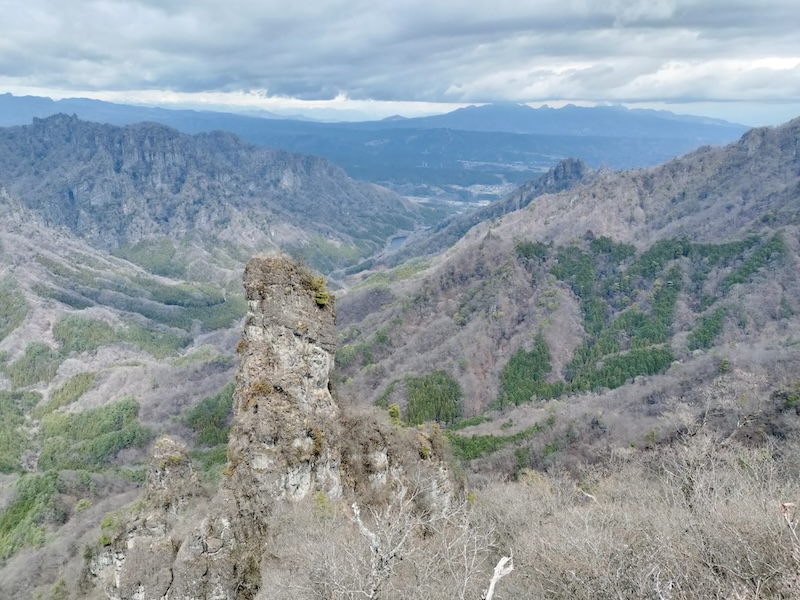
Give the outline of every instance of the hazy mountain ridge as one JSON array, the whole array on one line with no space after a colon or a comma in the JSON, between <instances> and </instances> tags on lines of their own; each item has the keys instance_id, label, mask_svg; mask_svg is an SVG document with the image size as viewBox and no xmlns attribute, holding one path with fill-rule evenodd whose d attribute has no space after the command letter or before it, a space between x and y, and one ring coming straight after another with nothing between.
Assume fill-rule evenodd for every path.
<instances>
[{"instance_id":1,"label":"hazy mountain ridge","mask_svg":"<svg viewBox=\"0 0 800 600\"><path fill-rule=\"evenodd\" d=\"M35 121L32 125L0 130L0 178L14 195L43 217L48 226L64 226L97 247L110 250L133 245L147 238L166 236L178 241L190 237L214 236L252 252L260 248L301 246L313 236L347 246L355 256L381 248L387 238L398 230L412 230L420 219L414 207L393 193L370 184L351 181L340 168L323 159L254 147L222 132L189 136L157 124L140 124L123 128L91 123L61 115Z\"/></svg>"},{"instance_id":2,"label":"hazy mountain ridge","mask_svg":"<svg viewBox=\"0 0 800 600\"><path fill-rule=\"evenodd\" d=\"M731 135L739 135L746 130L747 126L718 119L708 119L662 111L630 109L620 106L605 106L583 107L569 104L561 108L553 108L546 106L535 108L522 104L510 103L498 103L479 106L471 105L445 114L407 119L397 124L410 128L445 128L478 131L487 131L541 135L621 137L675 138L693 138L706 143L718 143L728 141ZM378 121L356 125L365 128L375 128L386 127L385 123Z\"/></svg>"},{"instance_id":3,"label":"hazy mountain ridge","mask_svg":"<svg viewBox=\"0 0 800 600\"><path fill-rule=\"evenodd\" d=\"M719 144L731 141L746 130L746 126L655 111L628 110L621 107L594 107L534 108L513 104L473 106L437 116L364 122L320 123L287 119L265 119L236 114L137 107L80 99L66 99L56 102L43 98L0 95L0 122L18 125L28 123L33 117L67 111L76 113L80 118L122 125L148 120L162 123L188 133L227 130L253 143L327 157L343 167L351 177L388 185L406 195L471 199L499 198L512 190L513 185L535 178L565 157L580 158L592 167L633 168L655 165L704 144Z\"/></svg>"}]
</instances>

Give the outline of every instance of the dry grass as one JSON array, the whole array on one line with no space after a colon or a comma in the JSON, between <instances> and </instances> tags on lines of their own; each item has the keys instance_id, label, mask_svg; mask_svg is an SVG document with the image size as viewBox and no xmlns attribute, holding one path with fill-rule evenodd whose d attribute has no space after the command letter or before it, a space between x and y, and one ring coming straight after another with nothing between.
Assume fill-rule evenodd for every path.
<instances>
[{"instance_id":1,"label":"dry grass","mask_svg":"<svg viewBox=\"0 0 800 600\"><path fill-rule=\"evenodd\" d=\"M492 484L481 492L481 508L498 519L501 546L514 547L515 573L506 580L497 598L652 598L657 600L703 598L796 598L800 590L797 582L796 537L787 536L780 509L782 500L798 498L797 466L800 450L797 446L750 449L701 434L660 453L618 452L611 463L599 468L589 468L580 476L525 474L517 484ZM794 520L786 517L792 533Z\"/></svg>"}]
</instances>

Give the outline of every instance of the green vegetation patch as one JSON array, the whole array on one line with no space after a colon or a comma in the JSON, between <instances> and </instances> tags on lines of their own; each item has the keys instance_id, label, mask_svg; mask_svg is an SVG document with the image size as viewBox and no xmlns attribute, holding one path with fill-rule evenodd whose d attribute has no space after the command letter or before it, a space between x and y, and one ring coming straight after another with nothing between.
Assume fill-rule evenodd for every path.
<instances>
[{"instance_id":1,"label":"green vegetation patch","mask_svg":"<svg viewBox=\"0 0 800 600\"><path fill-rule=\"evenodd\" d=\"M136 285L148 291L153 301L170 306L177 306L186 308L205 307L216 305L225 301L225 297L222 291L218 288L209 284L184 282L168 285L159 283L152 279L143 277L137 277L132 280Z\"/></svg>"},{"instance_id":2,"label":"green vegetation patch","mask_svg":"<svg viewBox=\"0 0 800 600\"><path fill-rule=\"evenodd\" d=\"M361 358L361 367L367 367L375 362L375 357L373 353L378 354L383 354L390 347L391 341L390 331L385 328L380 328L371 336L366 340L362 342L354 344L343 344L337 349L335 357L335 364L338 369L345 369L357 362L357 358Z\"/></svg>"},{"instance_id":3,"label":"green vegetation patch","mask_svg":"<svg viewBox=\"0 0 800 600\"><path fill-rule=\"evenodd\" d=\"M150 320L166 326L190 331L199 320L206 330L220 329L243 317L247 308L243 293L238 287L235 292L225 293L219 286L208 283L184 282L168 284L151 277L140 275L128 277L116 272L105 270L106 265L94 265L92 269L76 264L65 264L40 255L36 259L59 279L59 289L41 285L37 286L37 293L79 309L96 303L126 312L137 313ZM151 272L178 276L183 272L163 273L164 269L150 269Z\"/></svg>"},{"instance_id":4,"label":"green vegetation patch","mask_svg":"<svg viewBox=\"0 0 800 600\"><path fill-rule=\"evenodd\" d=\"M76 292L61 289L47 286L37 283L32 286L32 291L42 298L49 298L76 309L79 310L95 305L94 301L90 300Z\"/></svg>"},{"instance_id":5,"label":"green vegetation patch","mask_svg":"<svg viewBox=\"0 0 800 600\"><path fill-rule=\"evenodd\" d=\"M635 260L626 271L627 276L639 276L649 279L656 277L666 267L668 263L678 258L688 256L691 252L694 245L686 238L676 238L657 241L640 255Z\"/></svg>"},{"instance_id":6,"label":"green vegetation patch","mask_svg":"<svg viewBox=\"0 0 800 600\"><path fill-rule=\"evenodd\" d=\"M430 261L424 258L416 257L388 270L374 273L365 278L361 283L356 286L356 289L371 286L383 285L408 279L427 269L430 265Z\"/></svg>"},{"instance_id":7,"label":"green vegetation patch","mask_svg":"<svg viewBox=\"0 0 800 600\"><path fill-rule=\"evenodd\" d=\"M199 404L186 412L185 421L196 434L195 443L200 446L214 446L228 443L229 423L232 412L232 401L234 389L234 383L229 383L217 394L204 398Z\"/></svg>"},{"instance_id":8,"label":"green vegetation patch","mask_svg":"<svg viewBox=\"0 0 800 600\"><path fill-rule=\"evenodd\" d=\"M550 273L568 285L579 300L587 339L577 349L563 371L564 381L545 382L545 377L550 374L550 354L545 340L539 335L532 350L518 349L501 372L499 405L518 404L534 398L554 398L566 393L618 387L634 377L664 372L675 358L666 344L671 340L676 302L683 286L683 271L677 259L691 257L705 268L703 280L709 271L709 264L731 259L756 243L751 239L720 247L695 244L686 239L661 240L636 257L633 245L619 243L603 236L560 248L556 251L549 267Z\"/></svg>"},{"instance_id":9,"label":"green vegetation patch","mask_svg":"<svg viewBox=\"0 0 800 600\"><path fill-rule=\"evenodd\" d=\"M549 246L541 242L534 242L530 241L516 240L515 243L515 251L517 258L523 262L532 261L544 262L549 257Z\"/></svg>"},{"instance_id":10,"label":"green vegetation patch","mask_svg":"<svg viewBox=\"0 0 800 600\"><path fill-rule=\"evenodd\" d=\"M227 462L227 444L221 444L207 449L195 449L190 452L191 457L197 462L203 475L203 478L209 481L217 481L221 476L223 468Z\"/></svg>"},{"instance_id":11,"label":"green vegetation patch","mask_svg":"<svg viewBox=\"0 0 800 600\"><path fill-rule=\"evenodd\" d=\"M62 483L56 472L46 474L25 474L17 481L15 498L0 514L0 560L8 559L21 549L28 546L41 546L45 540L45 522L56 520L60 512L57 502L57 495Z\"/></svg>"},{"instance_id":12,"label":"green vegetation patch","mask_svg":"<svg viewBox=\"0 0 800 600\"><path fill-rule=\"evenodd\" d=\"M207 330L218 330L229 326L233 323L241 320L246 315L247 305L243 293L228 293L223 302L209 306L187 308L185 312L189 319L200 321Z\"/></svg>"},{"instance_id":13,"label":"green vegetation patch","mask_svg":"<svg viewBox=\"0 0 800 600\"><path fill-rule=\"evenodd\" d=\"M183 419L196 434L195 443L200 448L195 448L191 453L192 458L198 463L204 478L210 481L216 481L221 476L222 468L227 463L227 445L232 413L232 400L235 385L231 382L216 394L205 398L196 406L186 412Z\"/></svg>"},{"instance_id":14,"label":"green vegetation patch","mask_svg":"<svg viewBox=\"0 0 800 600\"><path fill-rule=\"evenodd\" d=\"M226 365L230 365L234 359L231 355L220 353L214 346L208 345L203 345L195 350L172 360L171 364L176 367L183 367L194 364L202 363L206 363Z\"/></svg>"},{"instance_id":15,"label":"green vegetation patch","mask_svg":"<svg viewBox=\"0 0 800 600\"><path fill-rule=\"evenodd\" d=\"M22 323L27 315L29 308L22 291L13 277L9 275L0 280L0 340L4 339L15 329Z\"/></svg>"},{"instance_id":16,"label":"green vegetation patch","mask_svg":"<svg viewBox=\"0 0 800 600\"><path fill-rule=\"evenodd\" d=\"M108 465L122 449L133 447L142 447L151 439L151 433L138 422L139 403L133 398L129 397L101 407L74 414L57 412L44 416L41 423L41 450L38 463L39 469L89 469L98 468Z\"/></svg>"},{"instance_id":17,"label":"green vegetation patch","mask_svg":"<svg viewBox=\"0 0 800 600\"><path fill-rule=\"evenodd\" d=\"M363 348L361 344L345 344L338 348L335 355L335 363L338 368L345 369L355 362Z\"/></svg>"},{"instance_id":18,"label":"green vegetation patch","mask_svg":"<svg viewBox=\"0 0 800 600\"><path fill-rule=\"evenodd\" d=\"M407 400L405 421L410 424L420 424L427 421L436 421L440 423L447 424L457 421L461 417L462 411L461 401L462 397L462 391L460 385L445 370L437 370L427 375L420 377L407 376L406 381L406 396Z\"/></svg>"},{"instance_id":19,"label":"green vegetation patch","mask_svg":"<svg viewBox=\"0 0 800 600\"><path fill-rule=\"evenodd\" d=\"M94 351L100 347L122 341L116 330L107 322L83 317L71 314L62 317L55 325L53 329L54 336L66 354Z\"/></svg>"},{"instance_id":20,"label":"green vegetation patch","mask_svg":"<svg viewBox=\"0 0 800 600\"><path fill-rule=\"evenodd\" d=\"M681 268L674 264L667 272L663 280L659 278L655 280L650 298L651 310L650 315L637 322L635 327L629 328L628 332L633 334L630 345L637 348L642 348L650 345L663 343L667 341L670 335L674 317L675 306L681 286ZM621 330L621 325L616 328Z\"/></svg>"},{"instance_id":21,"label":"green vegetation patch","mask_svg":"<svg viewBox=\"0 0 800 600\"><path fill-rule=\"evenodd\" d=\"M722 330L727 309L723 306L710 313L699 318L697 324L688 337L688 347L690 350L703 349L707 349L711 347L715 339Z\"/></svg>"},{"instance_id":22,"label":"green vegetation patch","mask_svg":"<svg viewBox=\"0 0 800 600\"><path fill-rule=\"evenodd\" d=\"M565 247L559 248L555 263L550 270L553 275L568 284L579 300L584 319L584 329L591 335L597 335L606 323L609 310L605 301L595 295L596 272L592 256L577 246L572 245Z\"/></svg>"},{"instance_id":23,"label":"green vegetation patch","mask_svg":"<svg viewBox=\"0 0 800 600\"><path fill-rule=\"evenodd\" d=\"M22 453L28 446L28 438L20 431L20 427L24 422L24 414L33 405L41 399L41 395L35 392L0 391L0 472L9 473L21 470L20 459Z\"/></svg>"},{"instance_id":24,"label":"green vegetation patch","mask_svg":"<svg viewBox=\"0 0 800 600\"><path fill-rule=\"evenodd\" d=\"M39 419L63 406L68 405L76 401L93 386L96 376L96 372L86 372L75 375L70 379L60 388L52 393L51 397L45 405L35 408L32 412L32 416Z\"/></svg>"},{"instance_id":25,"label":"green vegetation patch","mask_svg":"<svg viewBox=\"0 0 800 600\"><path fill-rule=\"evenodd\" d=\"M14 362L3 367L5 374L15 388L28 386L42 381L49 382L55 375L63 359L62 355L58 350L54 350L45 344L38 342L33 342L27 346L24 355Z\"/></svg>"},{"instance_id":26,"label":"green vegetation patch","mask_svg":"<svg viewBox=\"0 0 800 600\"><path fill-rule=\"evenodd\" d=\"M65 353L93 351L103 346L115 343L130 343L158 358L163 358L174 355L192 340L188 335L148 329L135 323L126 323L123 327L116 329L106 322L74 315L65 315L54 325L53 334Z\"/></svg>"},{"instance_id":27,"label":"green vegetation patch","mask_svg":"<svg viewBox=\"0 0 800 600\"><path fill-rule=\"evenodd\" d=\"M301 246L296 246L288 250L289 254L294 258L307 264L318 271L325 273L341 268L351 266L370 254L374 251L374 247L361 241L353 245L341 244L316 236Z\"/></svg>"},{"instance_id":28,"label":"green vegetation patch","mask_svg":"<svg viewBox=\"0 0 800 600\"><path fill-rule=\"evenodd\" d=\"M722 283L723 290L728 290L735 284L748 282L755 273L772 261L777 260L785 256L786 252L786 245L781 233L776 233L771 239L754 250L742 263L726 276Z\"/></svg>"},{"instance_id":29,"label":"green vegetation patch","mask_svg":"<svg viewBox=\"0 0 800 600\"><path fill-rule=\"evenodd\" d=\"M483 415L474 416L462 419L448 426L448 431L455 431L463 429L468 427L475 426L492 421L491 418Z\"/></svg>"},{"instance_id":30,"label":"green vegetation patch","mask_svg":"<svg viewBox=\"0 0 800 600\"><path fill-rule=\"evenodd\" d=\"M176 255L177 251L172 241L166 237L155 239L143 240L131 246L127 245L119 248L114 252L115 255L141 267L147 271L155 274L170 277L180 278L186 276L186 264L178 259Z\"/></svg>"},{"instance_id":31,"label":"green vegetation patch","mask_svg":"<svg viewBox=\"0 0 800 600\"><path fill-rule=\"evenodd\" d=\"M551 414L543 424L537 423L514 434L506 436L482 435L462 436L451 431L446 432L454 455L458 458L465 461L472 460L495 452L506 446L526 440L552 427L555 423L555 416Z\"/></svg>"},{"instance_id":32,"label":"green vegetation patch","mask_svg":"<svg viewBox=\"0 0 800 600\"><path fill-rule=\"evenodd\" d=\"M620 264L636 254L635 246L626 243L616 242L611 238L607 236L601 236L591 240L589 244L590 251L596 256L606 256L614 264Z\"/></svg>"},{"instance_id":33,"label":"green vegetation patch","mask_svg":"<svg viewBox=\"0 0 800 600\"><path fill-rule=\"evenodd\" d=\"M521 348L514 353L500 374L501 390L500 405L514 404L518 405L529 400L535 396L541 399L555 397L562 394L564 386L560 383L548 383L543 380L551 371L551 359L548 344L541 334L536 337L533 349L528 351Z\"/></svg>"},{"instance_id":34,"label":"green vegetation patch","mask_svg":"<svg viewBox=\"0 0 800 600\"><path fill-rule=\"evenodd\" d=\"M621 386L628 380L641 375L652 375L665 372L676 358L669 347L649 347L647 348L637 349L604 358L601 364L594 369L582 371L572 382L571 388L577 390L589 390L603 387L613 389Z\"/></svg>"}]
</instances>

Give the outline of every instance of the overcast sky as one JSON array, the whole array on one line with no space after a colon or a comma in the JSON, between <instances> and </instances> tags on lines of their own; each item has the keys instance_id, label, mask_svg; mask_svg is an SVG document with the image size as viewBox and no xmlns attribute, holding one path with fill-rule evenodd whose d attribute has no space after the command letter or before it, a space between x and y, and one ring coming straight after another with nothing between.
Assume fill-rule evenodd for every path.
<instances>
[{"instance_id":1,"label":"overcast sky","mask_svg":"<svg viewBox=\"0 0 800 600\"><path fill-rule=\"evenodd\" d=\"M515 101L556 106L566 103L621 103L631 106L655 106L685 113L714 115L754 125L779 123L800 114L800 0L306 0L302 2L259 0L0 0L0 91L61 97L78 95L121 101L251 106L270 110L309 107L347 108L375 114L443 112L452 106L497 101Z\"/></svg>"}]
</instances>

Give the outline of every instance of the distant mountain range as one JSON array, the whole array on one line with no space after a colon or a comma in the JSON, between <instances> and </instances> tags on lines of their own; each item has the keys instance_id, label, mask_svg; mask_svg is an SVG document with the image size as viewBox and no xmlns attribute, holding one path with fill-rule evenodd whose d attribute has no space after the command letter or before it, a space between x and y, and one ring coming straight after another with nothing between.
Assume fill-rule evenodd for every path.
<instances>
[{"instance_id":1,"label":"distant mountain range","mask_svg":"<svg viewBox=\"0 0 800 600\"><path fill-rule=\"evenodd\" d=\"M726 144L741 135L747 127L718 120L676 115L663 111L630 110L619 106L547 108L534 109L526 105L502 104L466 107L446 114L419 118L391 118L378 121L334 123L246 116L239 114L140 107L83 99L54 100L38 97L18 97L0 94L0 124L19 125L30 123L32 118L66 112L87 120L120 125L144 121L162 123L187 133L228 131L259 145L324 156L342 166L353 177L386 185L406 195L447 197L465 200L495 199L512 190L515 184L538 177L562 159L572 157L585 161L590 167L633 168L658 164L702 145Z\"/></svg>"},{"instance_id":2,"label":"distant mountain range","mask_svg":"<svg viewBox=\"0 0 800 600\"><path fill-rule=\"evenodd\" d=\"M476 481L533 477L549 486L545 494L579 508L600 505L572 483L563 497L529 469L561 471L612 456L614 461L649 460L662 473L659 446L701 426L747 444L798 436L798 366L800 364L800 119L773 129L754 129L723 149L705 147L654 168L612 173L577 159L563 160L495 203L437 224L428 203L416 204L370 183L353 181L330 160L247 144L228 132L200 133L193 136L155 123L120 126L90 123L73 116L38 117L32 124L0 129L0 597L85 597L82 577L95 550L108 547L121 517L140 494L147 448L156 434L167 433L187 442L193 468L211 490L228 474L226 447L237 358L250 349L237 344L247 306L241 287L242 264L252 253L281 249L328 271L356 263L422 223L393 267L355 265L332 301L324 280L309 274L308 290L336 307L339 339L332 389L343 407L397 404L390 427L435 413L413 415L413 405L436 409L457 391L458 405L441 420L449 448ZM404 135L477 140L483 133L455 129L391 129ZM302 345L309 323L299 319L285 341ZM428 462L430 447L414 445L413 460ZM256 384L281 393L267 378ZM529 134L489 133L523 140ZM676 479L675 498L682 497L682 479ZM350 130L367 137L386 131ZM524 578L515 598L530 590ZM264 359L292 362L291 354ZM531 521L525 503L520 522ZM421 444L416 428L405 428Z\"/></svg>"},{"instance_id":3,"label":"distant mountain range","mask_svg":"<svg viewBox=\"0 0 800 600\"><path fill-rule=\"evenodd\" d=\"M628 109L619 105L609 106L582 107L570 104L560 108L541 107L535 109L525 104L509 103L497 103L484 105L464 107L445 114L413 118L352 123L350 127L376 130L389 128L436 129L440 128L473 131L562 136L588 136L677 139L684 138L694 138L711 143L730 141L730 137L740 135L748 127L718 119L675 114L667 111Z\"/></svg>"},{"instance_id":4,"label":"distant mountain range","mask_svg":"<svg viewBox=\"0 0 800 600\"><path fill-rule=\"evenodd\" d=\"M0 178L9 192L42 217L46 226L66 228L98 248L116 251L156 238L166 238L178 245L193 244L218 251L220 241L246 255L274 247L299 254L323 270L347 264L382 249L388 238L400 231L411 231L423 222L420 209L395 193L368 183L354 181L328 159L253 146L226 132L187 135L160 124L148 123L122 127L88 122L60 114L21 127L0 128Z\"/></svg>"}]
</instances>

